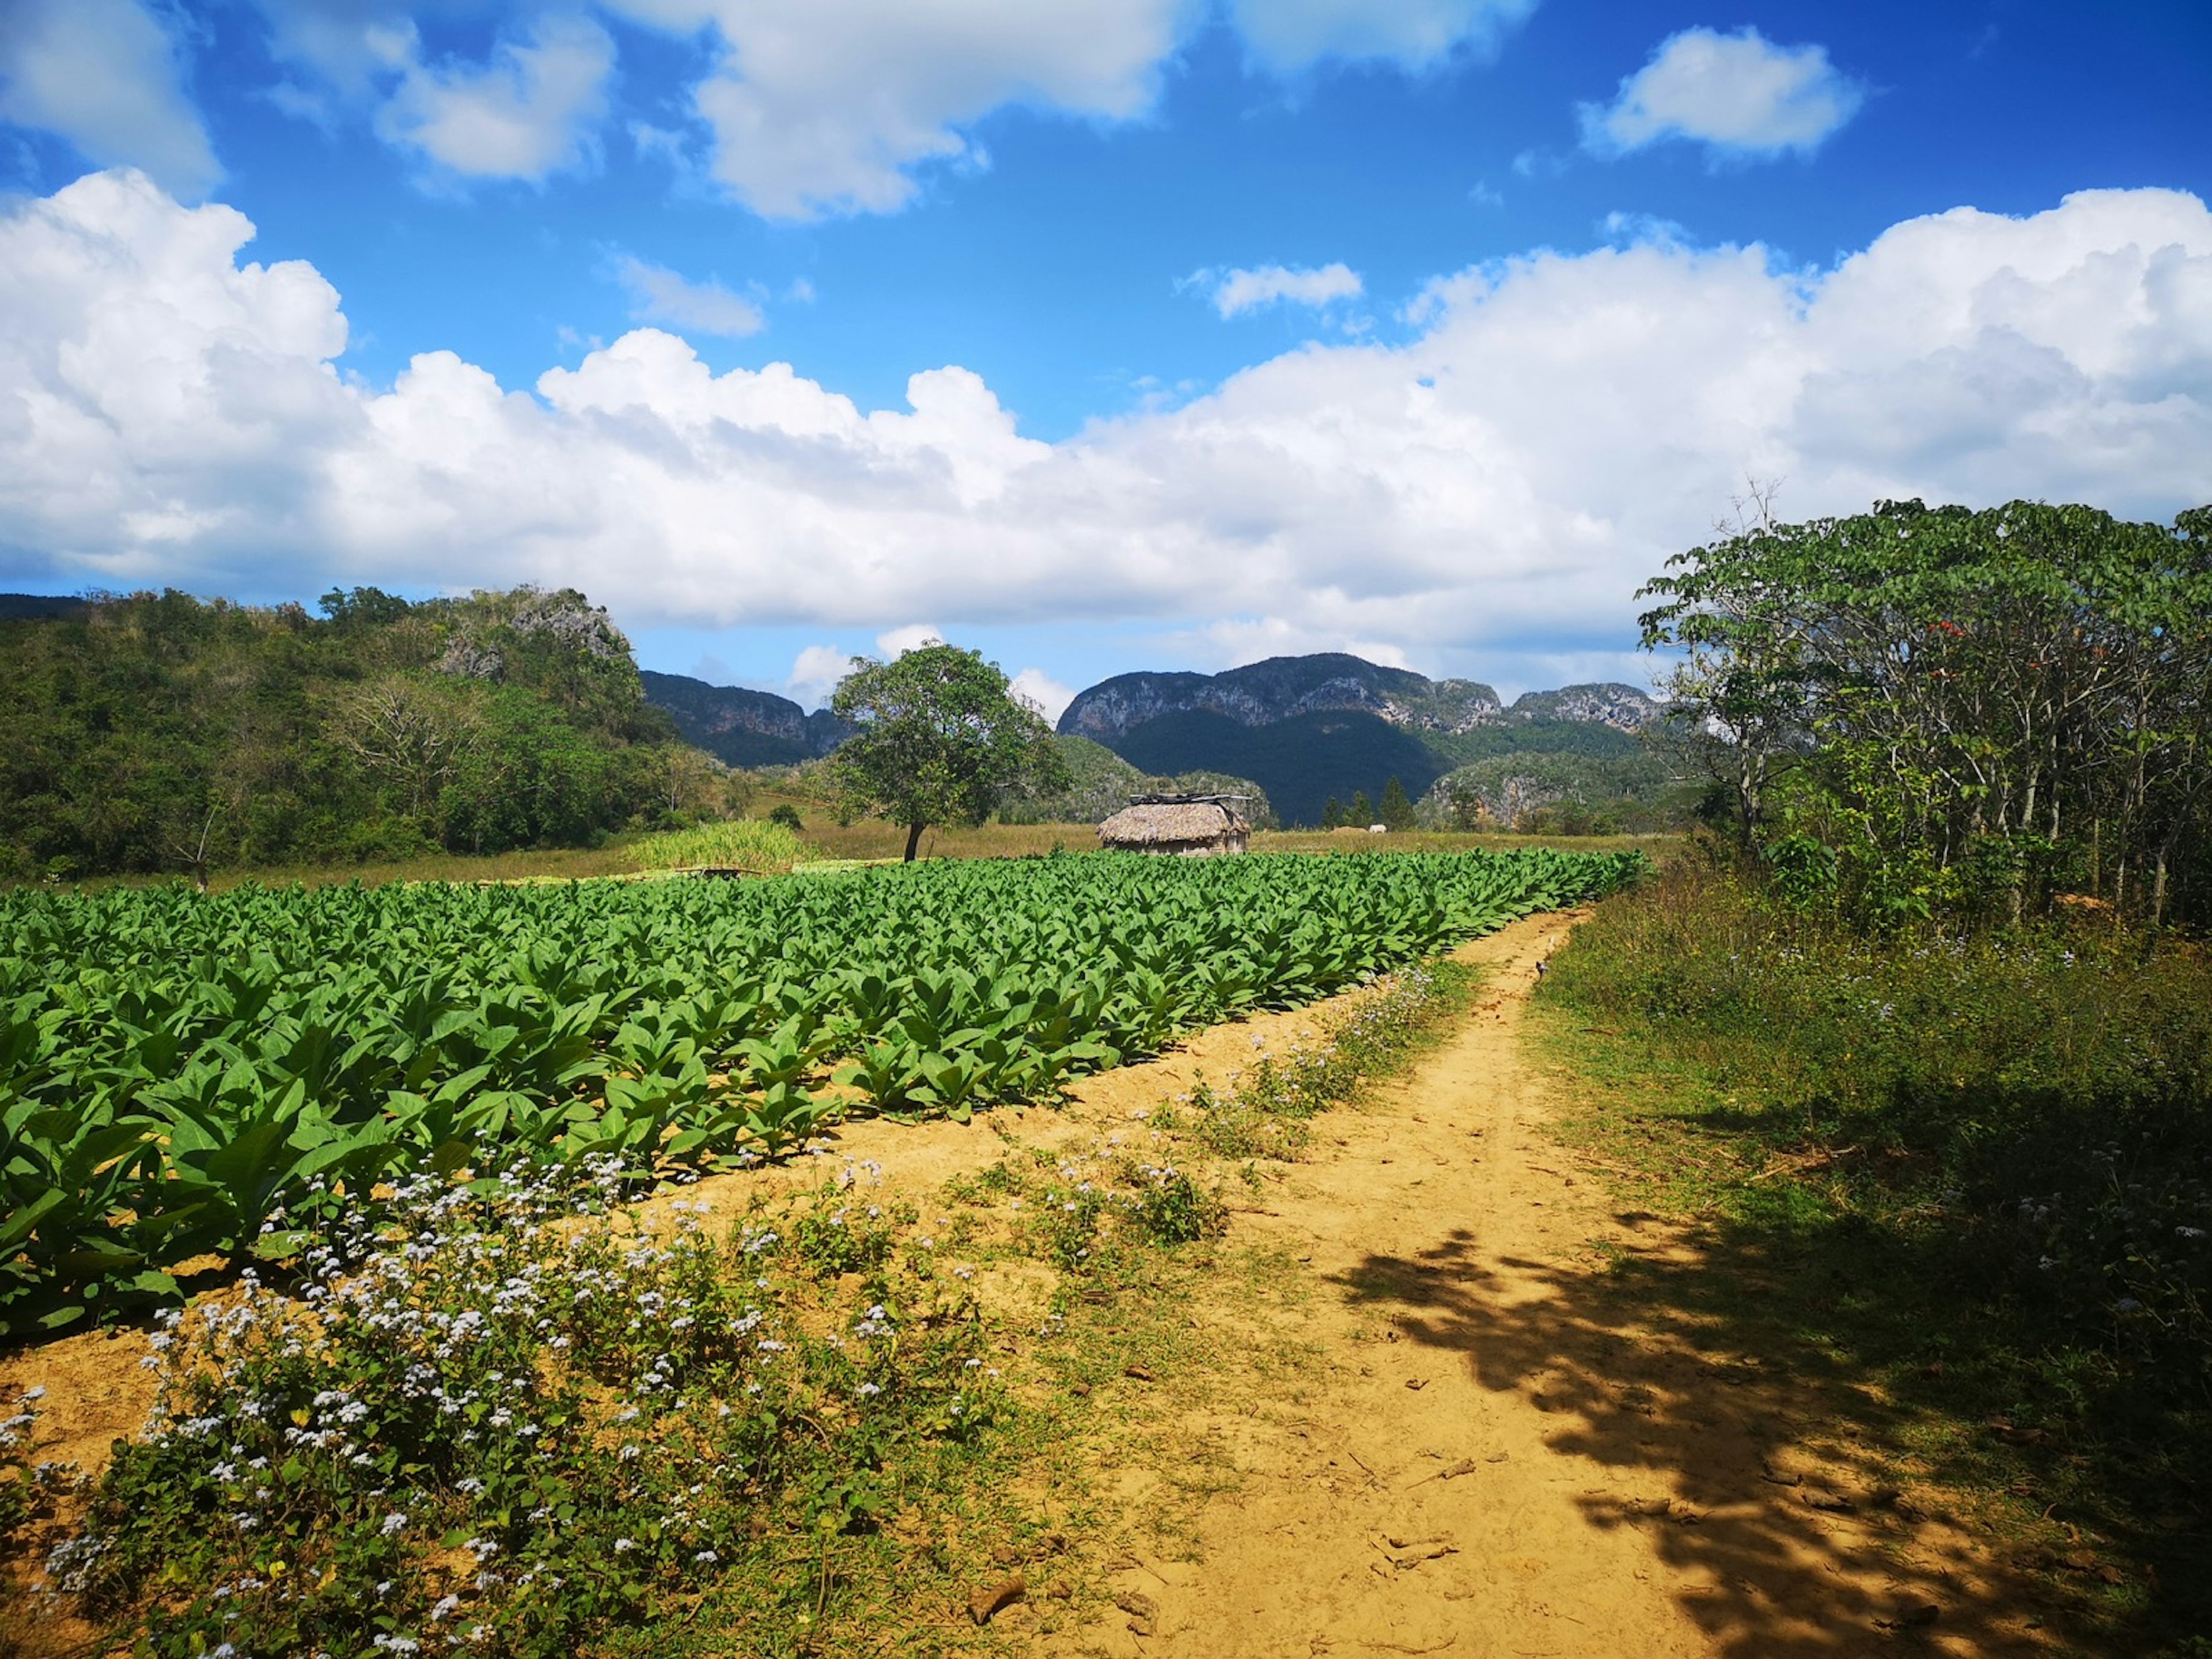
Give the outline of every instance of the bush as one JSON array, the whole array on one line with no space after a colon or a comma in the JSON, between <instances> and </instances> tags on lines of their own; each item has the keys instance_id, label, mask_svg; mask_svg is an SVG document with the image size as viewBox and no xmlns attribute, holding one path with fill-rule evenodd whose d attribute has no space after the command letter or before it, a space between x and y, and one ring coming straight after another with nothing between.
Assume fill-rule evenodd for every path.
<instances>
[{"instance_id":1,"label":"bush","mask_svg":"<svg viewBox=\"0 0 2212 1659\"><path fill-rule=\"evenodd\" d=\"M1966 933L1904 913L1872 935L1837 920L1845 903L1806 905L1735 872L1685 860L1658 882L1607 900L1553 963L1540 996L1572 1015L1599 1066L1622 1081L1592 1100L1605 1151L1639 1167L1699 1224L1699 1261L1641 1273L1638 1291L1743 1328L1781 1334L1815 1373L1840 1362L1922 1468L1985 1491L2005 1486L2076 1536L2136 1559L2130 1589L2088 1610L2118 1630L2098 1651L2180 1653L2157 1633L2212 1629L2198 1493L2212 1455L2212 959L2199 944L2113 928L2103 908L2092 923Z\"/></svg>"}]
</instances>

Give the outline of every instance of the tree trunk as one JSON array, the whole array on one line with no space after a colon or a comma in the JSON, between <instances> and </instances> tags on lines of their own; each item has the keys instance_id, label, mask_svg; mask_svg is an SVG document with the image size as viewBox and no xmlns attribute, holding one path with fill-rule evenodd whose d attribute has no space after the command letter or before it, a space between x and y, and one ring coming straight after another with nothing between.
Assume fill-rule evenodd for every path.
<instances>
[{"instance_id":1,"label":"tree trunk","mask_svg":"<svg viewBox=\"0 0 2212 1659\"><path fill-rule=\"evenodd\" d=\"M902 861L907 862L915 861L920 840L926 827L924 823L918 821L910 824Z\"/></svg>"}]
</instances>

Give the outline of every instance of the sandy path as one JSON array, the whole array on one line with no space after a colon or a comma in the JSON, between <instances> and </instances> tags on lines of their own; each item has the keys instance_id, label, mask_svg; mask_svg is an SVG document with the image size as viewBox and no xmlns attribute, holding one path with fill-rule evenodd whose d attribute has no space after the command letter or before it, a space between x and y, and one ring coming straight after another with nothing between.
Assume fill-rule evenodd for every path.
<instances>
[{"instance_id":1,"label":"sandy path","mask_svg":"<svg viewBox=\"0 0 2212 1659\"><path fill-rule=\"evenodd\" d=\"M1961 1532L1875 1498L1786 1378L1768 1378L1664 1309L1635 1307L1607 1284L1589 1239L1627 1231L1639 1249L1681 1251L1653 1218L1611 1213L1601 1183L1547 1137L1550 1091L1521 1048L1521 1013L1539 961L1563 939L1569 918L1524 921L1460 953L1491 972L1481 1005L1440 1051L1364 1109L1324 1119L1318 1155L1238 1225L1291 1264L1283 1296L1210 1307L1211 1318L1312 1345L1306 1387L1229 1371L1217 1380L1212 1406L1179 1426L1233 1462L1242 1477L1199 1516L1197 1561L1132 1558L1113 1580L1127 1608L1052 1651L1210 1656L1445 1653L1474 1656L1819 1656L1899 1651L1990 1654L2037 1651Z\"/></svg>"}]
</instances>

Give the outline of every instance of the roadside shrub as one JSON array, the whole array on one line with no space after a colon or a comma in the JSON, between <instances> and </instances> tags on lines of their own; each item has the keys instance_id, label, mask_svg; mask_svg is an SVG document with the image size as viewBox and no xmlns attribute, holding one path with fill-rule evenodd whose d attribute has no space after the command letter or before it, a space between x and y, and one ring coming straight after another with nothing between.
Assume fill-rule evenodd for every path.
<instances>
[{"instance_id":1,"label":"roadside shrub","mask_svg":"<svg viewBox=\"0 0 2212 1659\"><path fill-rule=\"evenodd\" d=\"M21 1392L6 1407L7 1415L0 1418L0 1547L9 1546L26 1522L50 1506L52 1495L72 1482L74 1470L46 1461L36 1461L38 1406L46 1393L41 1386Z\"/></svg>"},{"instance_id":2,"label":"roadside shrub","mask_svg":"<svg viewBox=\"0 0 2212 1659\"><path fill-rule=\"evenodd\" d=\"M1114 1195L1104 1185L1086 1177L1080 1171L1063 1164L1060 1172L1066 1184L1048 1187L1040 1195L1030 1224L1037 1254L1068 1274L1082 1273L1094 1265L1094 1255L1102 1247L1101 1225L1114 1204Z\"/></svg>"},{"instance_id":3,"label":"roadside shrub","mask_svg":"<svg viewBox=\"0 0 2212 1659\"><path fill-rule=\"evenodd\" d=\"M1260 1053L1219 1089L1200 1076L1190 1091L1155 1113L1154 1124L1162 1129L1188 1133L1206 1150L1223 1158L1293 1161L1302 1154L1310 1138L1307 1124L1315 1115L1352 1098L1367 1080L1390 1069L1419 1042L1439 1010L1464 999L1473 981L1470 971L1447 960L1412 967L1391 976L1353 1012L1330 1022L1310 1041L1296 1043L1281 1054Z\"/></svg>"},{"instance_id":4,"label":"roadside shrub","mask_svg":"<svg viewBox=\"0 0 2212 1659\"><path fill-rule=\"evenodd\" d=\"M866 1200L856 1194L854 1170L848 1169L837 1181L817 1189L790 1221L793 1245L799 1255L821 1277L834 1279L845 1273L879 1273L891 1257L897 1227L912 1224L918 1218L911 1204L884 1205Z\"/></svg>"},{"instance_id":5,"label":"roadside shrub","mask_svg":"<svg viewBox=\"0 0 2212 1659\"><path fill-rule=\"evenodd\" d=\"M1133 1261L1132 1250L1147 1246L1170 1249L1219 1235L1226 1227L1227 1210L1218 1196L1201 1188L1182 1168L1122 1148L1119 1134L1088 1152L1042 1160L1050 1177L1027 1188L1033 1204L1027 1224L1031 1252L1071 1275L1092 1274Z\"/></svg>"}]
</instances>

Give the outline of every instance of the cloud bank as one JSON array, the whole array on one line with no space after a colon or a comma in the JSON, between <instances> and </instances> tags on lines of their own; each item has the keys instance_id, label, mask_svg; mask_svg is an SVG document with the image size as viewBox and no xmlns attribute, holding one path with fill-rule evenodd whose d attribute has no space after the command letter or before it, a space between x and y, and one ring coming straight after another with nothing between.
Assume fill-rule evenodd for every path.
<instances>
[{"instance_id":1,"label":"cloud bank","mask_svg":"<svg viewBox=\"0 0 2212 1659\"><path fill-rule=\"evenodd\" d=\"M1577 255L1540 252L1431 283L1409 339L1306 346L1246 370L1183 407L1101 422L1058 445L1025 438L981 378L953 365L914 374L904 409L868 411L781 364L714 375L676 334L641 328L519 391L447 351L424 352L387 388L338 372L347 332L337 293L308 264L239 263L252 227L228 206L183 207L141 174L112 172L0 217L0 555L17 580L306 594L333 581L447 587L532 580L582 586L633 625L769 623L889 631L912 624L1139 620L1242 651L1356 639L1381 652L1626 650L1635 586L1705 532L1747 473L1781 480L1788 514L1861 509L1878 497L2083 500L2148 516L2212 500L2212 215L2195 196L2159 190L2087 191L2025 219L1962 210L1900 223L1829 272L1778 270L1763 250L1641 241Z\"/></svg>"},{"instance_id":2,"label":"cloud bank","mask_svg":"<svg viewBox=\"0 0 2212 1659\"><path fill-rule=\"evenodd\" d=\"M1820 46L1782 46L1766 40L1753 27L1729 33L1693 27L1667 38L1641 70L1623 80L1611 106L1587 104L1579 107L1585 149L1614 157L1672 138L1701 143L1719 158L1772 158L1790 150L1809 154L1851 118L1863 100L1863 89L1834 68Z\"/></svg>"},{"instance_id":3,"label":"cloud bank","mask_svg":"<svg viewBox=\"0 0 2212 1659\"><path fill-rule=\"evenodd\" d=\"M1162 76L1192 34L1224 16L1262 72L1294 78L1326 62L1384 63L1413 73L1492 50L1536 0L1231 0L1224 12L1192 0L547 0L497 33L478 59L428 57L416 19L450 18L453 9L416 0L253 0L283 79L264 90L278 108L328 126L357 119L399 151L428 164L423 180L435 188L477 179L534 182L596 163L611 111L619 53L602 19L659 33L698 52L682 84L683 131L632 124L633 136L766 218L794 222L901 210L920 194L917 171L929 165L988 166L973 128L993 112L1018 106L1108 124L1140 118L1154 107ZM0 118L67 137L97 165L137 165L182 196L202 195L221 174L202 122L185 93L179 51L146 0L10 0L0 8Z\"/></svg>"}]
</instances>

